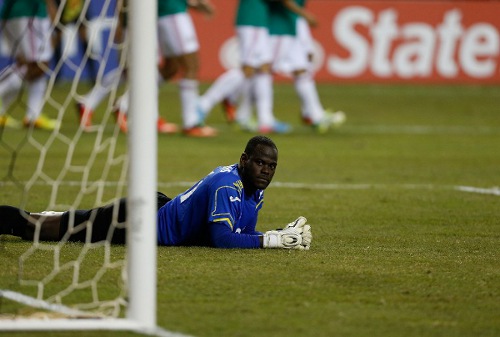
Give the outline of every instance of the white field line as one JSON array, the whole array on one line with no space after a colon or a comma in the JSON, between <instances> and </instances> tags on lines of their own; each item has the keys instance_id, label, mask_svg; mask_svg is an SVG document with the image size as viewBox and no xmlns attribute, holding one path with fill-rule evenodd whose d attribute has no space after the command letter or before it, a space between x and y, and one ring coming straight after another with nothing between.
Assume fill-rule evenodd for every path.
<instances>
[{"instance_id":1,"label":"white field line","mask_svg":"<svg viewBox=\"0 0 500 337\"><path fill-rule=\"evenodd\" d=\"M356 126L345 125L340 128L339 132L344 131L348 133L366 134L366 133L389 134L450 134L473 135L489 135L500 134L500 127L480 126L437 126L415 125L354 125Z\"/></svg>"},{"instance_id":2,"label":"white field line","mask_svg":"<svg viewBox=\"0 0 500 337\"><path fill-rule=\"evenodd\" d=\"M496 186L487 188L481 187L458 185L445 185L423 184L375 184L367 183L353 184L331 183L324 184L314 183L305 183L283 182L272 182L270 188L302 189L311 190L368 190L372 189L381 190L391 189L412 190L454 190L462 192L500 196L500 187ZM190 187L197 182L180 181L178 182L158 182L159 189L174 187ZM62 186L82 186L82 181L65 181L58 184ZM103 181L98 183L103 186L116 186L120 184L125 185L127 183L112 181ZM16 186L13 181L0 181L0 187L9 187ZM96 182L91 182L87 181L87 184L93 184ZM39 184L47 185L46 183L40 182Z\"/></svg>"}]
</instances>

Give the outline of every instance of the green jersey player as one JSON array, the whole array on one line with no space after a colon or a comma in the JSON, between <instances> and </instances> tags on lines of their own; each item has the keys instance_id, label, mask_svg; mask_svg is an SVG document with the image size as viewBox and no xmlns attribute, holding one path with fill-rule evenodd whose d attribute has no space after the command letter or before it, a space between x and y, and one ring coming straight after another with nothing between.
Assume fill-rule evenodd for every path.
<instances>
[{"instance_id":1,"label":"green jersey player","mask_svg":"<svg viewBox=\"0 0 500 337\"><path fill-rule=\"evenodd\" d=\"M48 68L48 63L53 54L53 50L50 37L51 23L48 13L53 17L56 12L56 6L54 0L4 0L0 12L0 17L3 37L13 62L2 71L0 77L0 97L2 101L2 107L0 111L0 127L8 126L19 127L20 123L16 121L10 116L6 114L6 110L15 100L24 82L28 89L28 96L27 109L23 122L23 126L49 130L55 129L58 125L57 121L48 118L41 114L47 82L44 70Z\"/></svg>"}]
</instances>

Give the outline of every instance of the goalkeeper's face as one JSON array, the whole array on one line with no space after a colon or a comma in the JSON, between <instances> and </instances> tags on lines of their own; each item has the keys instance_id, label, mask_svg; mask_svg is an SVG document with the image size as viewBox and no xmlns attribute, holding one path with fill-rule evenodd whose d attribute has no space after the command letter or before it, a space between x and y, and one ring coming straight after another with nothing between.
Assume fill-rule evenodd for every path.
<instances>
[{"instance_id":1,"label":"goalkeeper's face","mask_svg":"<svg viewBox=\"0 0 500 337\"><path fill-rule=\"evenodd\" d=\"M277 159L278 155L276 150L272 147L264 145L258 145L253 153L249 155L245 153L242 154L240 161L241 175L244 187L247 191L252 192L258 189L265 189L271 182L277 166Z\"/></svg>"}]
</instances>

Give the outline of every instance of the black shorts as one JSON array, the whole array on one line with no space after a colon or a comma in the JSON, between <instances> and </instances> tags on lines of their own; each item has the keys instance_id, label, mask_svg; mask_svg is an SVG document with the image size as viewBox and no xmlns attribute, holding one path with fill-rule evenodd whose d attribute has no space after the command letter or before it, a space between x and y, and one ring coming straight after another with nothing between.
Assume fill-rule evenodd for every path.
<instances>
[{"instance_id":1,"label":"black shorts","mask_svg":"<svg viewBox=\"0 0 500 337\"><path fill-rule=\"evenodd\" d=\"M60 233L61 238L69 232L70 234L69 241L87 242L87 230L91 227L91 242L96 242L105 240L111 237L111 242L117 244L122 244L126 242L126 224L127 212L126 208L127 198L120 198L117 202L100 207L87 210L82 210L68 211L63 214L61 222ZM157 191L157 211L171 200L167 195Z\"/></svg>"}]
</instances>

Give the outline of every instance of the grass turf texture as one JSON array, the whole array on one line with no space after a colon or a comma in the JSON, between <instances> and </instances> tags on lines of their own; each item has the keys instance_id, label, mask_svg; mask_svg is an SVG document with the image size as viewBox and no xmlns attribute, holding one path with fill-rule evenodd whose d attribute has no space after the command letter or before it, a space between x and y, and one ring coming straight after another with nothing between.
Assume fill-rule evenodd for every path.
<instances>
[{"instance_id":1,"label":"grass turf texture","mask_svg":"<svg viewBox=\"0 0 500 337\"><path fill-rule=\"evenodd\" d=\"M274 181L266 192L266 201L260 217L260 231L282 226L300 215L306 216L312 225L314 238L309 252L274 250L220 250L204 248L158 248L158 324L166 329L201 336L498 336L500 332L500 268L500 224L500 195L464 192L460 185L488 189L499 185L500 147L500 88L496 86L343 86L321 85L319 89L325 106L347 111L347 125L321 136L299 124L297 99L291 85L281 84L275 88L275 108L277 117L294 125L294 134L273 136L279 148L279 165ZM173 183L196 181L216 166L236 162L250 134L237 131L226 125L217 107L207 121L221 130L220 137L204 140L173 136L159 136L159 189L172 196L186 189ZM30 244L5 236L0 243L0 288L17 289L18 258ZM179 105L176 87L168 85L161 88L160 103L162 115L173 121L179 122ZM8 333L15 336L136 336L126 332ZM11 144L20 144L25 131L5 130L1 137L3 158L10 155ZM21 182L32 173L23 171L23 164L32 169L31 146L20 152L14 175ZM19 203L20 188L5 184L0 190L0 204ZM52 158L46 171L58 171L65 147L58 144L50 151ZM83 150L75 160L85 160L96 136L85 135L78 142ZM31 211L46 206L46 193L30 193ZM75 114L68 111L62 131L70 135L76 131ZM26 310L3 299L0 303L0 314L10 314ZM31 272L40 278L50 265L38 262ZM126 151L126 136L118 135L117 152ZM102 285L103 295L115 292L113 280ZM73 197L71 188L60 188L61 199ZM7 162L2 160L0 177L6 182ZM112 249L113 256L122 257L125 248L118 246ZM78 254L79 244L68 246L68 254ZM113 133L114 127L110 121L105 132ZM53 95L64 97L64 87ZM39 132L36 137L48 137L47 133ZM109 180L120 176L111 172Z\"/></svg>"}]
</instances>

